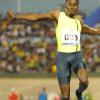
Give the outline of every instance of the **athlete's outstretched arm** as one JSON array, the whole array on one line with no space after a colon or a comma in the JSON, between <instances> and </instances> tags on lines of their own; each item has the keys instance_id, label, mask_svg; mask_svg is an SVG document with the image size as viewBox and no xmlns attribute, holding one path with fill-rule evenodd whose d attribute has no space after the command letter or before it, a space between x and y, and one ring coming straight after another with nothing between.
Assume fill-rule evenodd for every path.
<instances>
[{"instance_id":1,"label":"athlete's outstretched arm","mask_svg":"<svg viewBox=\"0 0 100 100\"><path fill-rule=\"evenodd\" d=\"M100 29L98 29L92 28L87 25L83 24L82 28L82 32L90 35L100 35Z\"/></svg>"},{"instance_id":2,"label":"athlete's outstretched arm","mask_svg":"<svg viewBox=\"0 0 100 100\"><path fill-rule=\"evenodd\" d=\"M80 20L82 27L82 33L83 33L91 35L100 35L100 29L98 29L92 28L85 24L84 23L82 19L80 18L82 17L76 16L78 20L79 19Z\"/></svg>"},{"instance_id":3,"label":"athlete's outstretched arm","mask_svg":"<svg viewBox=\"0 0 100 100\"><path fill-rule=\"evenodd\" d=\"M32 13L28 14L30 13L24 14L15 14L11 11L8 11L7 14L10 19L14 19L23 20L30 20L28 21L36 20L44 18L57 19L57 18L59 14L59 12L57 11L53 11L46 13Z\"/></svg>"}]
</instances>

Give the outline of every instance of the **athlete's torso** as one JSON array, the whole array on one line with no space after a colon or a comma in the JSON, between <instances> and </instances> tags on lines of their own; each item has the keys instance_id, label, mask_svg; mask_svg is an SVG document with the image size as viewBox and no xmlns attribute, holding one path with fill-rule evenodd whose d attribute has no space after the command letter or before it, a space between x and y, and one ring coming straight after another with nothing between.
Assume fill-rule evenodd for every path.
<instances>
[{"instance_id":1,"label":"athlete's torso","mask_svg":"<svg viewBox=\"0 0 100 100\"><path fill-rule=\"evenodd\" d=\"M57 51L61 52L65 52L68 53L80 51L81 47L80 49L80 39L81 29L81 25L80 21L76 18L73 18L73 19L67 16L66 16L65 12L60 12L60 14L58 20L58 24L56 28L56 32L57 44Z\"/></svg>"}]
</instances>

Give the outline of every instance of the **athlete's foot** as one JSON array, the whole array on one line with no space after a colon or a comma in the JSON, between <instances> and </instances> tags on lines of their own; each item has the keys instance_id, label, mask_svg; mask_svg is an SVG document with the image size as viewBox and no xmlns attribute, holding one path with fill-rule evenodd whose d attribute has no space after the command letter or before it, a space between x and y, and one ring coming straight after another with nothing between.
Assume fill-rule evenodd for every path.
<instances>
[{"instance_id":1,"label":"athlete's foot","mask_svg":"<svg viewBox=\"0 0 100 100\"><path fill-rule=\"evenodd\" d=\"M78 100L83 100L82 97L82 93L79 93L77 89L76 91L76 95Z\"/></svg>"}]
</instances>

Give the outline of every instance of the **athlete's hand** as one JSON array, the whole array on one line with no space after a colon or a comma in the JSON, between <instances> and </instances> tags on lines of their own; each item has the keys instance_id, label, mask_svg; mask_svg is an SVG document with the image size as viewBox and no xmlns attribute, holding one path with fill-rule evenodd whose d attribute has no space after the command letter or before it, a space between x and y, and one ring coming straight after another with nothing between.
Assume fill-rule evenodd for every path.
<instances>
[{"instance_id":1,"label":"athlete's hand","mask_svg":"<svg viewBox=\"0 0 100 100\"><path fill-rule=\"evenodd\" d=\"M100 36L100 29L98 29L98 33Z\"/></svg>"},{"instance_id":2,"label":"athlete's hand","mask_svg":"<svg viewBox=\"0 0 100 100\"><path fill-rule=\"evenodd\" d=\"M97 35L100 35L100 28L97 28L96 31L97 31Z\"/></svg>"},{"instance_id":3,"label":"athlete's hand","mask_svg":"<svg viewBox=\"0 0 100 100\"><path fill-rule=\"evenodd\" d=\"M10 20L14 19L15 15L13 12L14 11L9 10L8 12L7 10L7 14L8 20L12 21Z\"/></svg>"},{"instance_id":4,"label":"athlete's hand","mask_svg":"<svg viewBox=\"0 0 100 100\"><path fill-rule=\"evenodd\" d=\"M10 10L8 11L7 12L7 19L3 20L1 27L1 29L2 31L6 29L8 26L10 22L14 17L14 15L12 11Z\"/></svg>"}]
</instances>

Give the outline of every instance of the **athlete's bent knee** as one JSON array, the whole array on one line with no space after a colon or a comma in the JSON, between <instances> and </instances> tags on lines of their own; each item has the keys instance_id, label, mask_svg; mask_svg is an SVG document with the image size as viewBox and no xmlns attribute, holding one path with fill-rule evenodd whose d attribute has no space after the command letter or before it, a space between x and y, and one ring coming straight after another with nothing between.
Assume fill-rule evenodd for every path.
<instances>
[{"instance_id":1,"label":"athlete's bent knee","mask_svg":"<svg viewBox=\"0 0 100 100\"><path fill-rule=\"evenodd\" d=\"M80 83L82 83L88 85L89 83L87 78L85 77L80 77Z\"/></svg>"}]
</instances>

